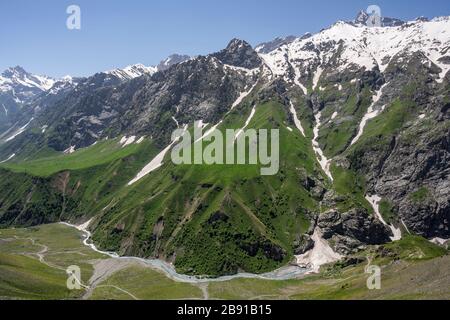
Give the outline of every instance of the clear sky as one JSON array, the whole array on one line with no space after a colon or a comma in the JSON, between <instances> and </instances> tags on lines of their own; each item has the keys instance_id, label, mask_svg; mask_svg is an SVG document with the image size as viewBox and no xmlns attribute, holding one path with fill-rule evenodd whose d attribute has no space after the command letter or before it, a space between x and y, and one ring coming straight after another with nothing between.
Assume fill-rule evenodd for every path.
<instances>
[{"instance_id":1,"label":"clear sky","mask_svg":"<svg viewBox=\"0 0 450 320\"><path fill-rule=\"evenodd\" d=\"M450 15L450 0L375 0L371 1L357 0L307 0L160 0L41 0L37 1L23 0L0 0L0 71L10 66L20 65L30 72L58 77L66 75L85 76L101 71L136 63L154 65L172 53L177 53L193 55L210 53L224 48L233 37L244 39L253 45L281 36L301 35L307 32L316 32L339 20L352 20L360 9L365 9L371 4L378 4L382 10L382 15L410 20L420 16L432 17ZM81 30L67 30L66 25L66 9L71 3L81 7Z\"/></svg>"}]
</instances>

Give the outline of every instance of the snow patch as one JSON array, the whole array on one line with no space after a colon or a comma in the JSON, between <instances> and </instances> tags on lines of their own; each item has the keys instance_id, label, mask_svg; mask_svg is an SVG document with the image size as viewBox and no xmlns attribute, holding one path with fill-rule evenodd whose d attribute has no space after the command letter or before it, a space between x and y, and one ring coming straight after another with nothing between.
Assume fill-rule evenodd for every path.
<instances>
[{"instance_id":1,"label":"snow patch","mask_svg":"<svg viewBox=\"0 0 450 320\"><path fill-rule=\"evenodd\" d=\"M434 238L429 241L437 245L441 245L442 246L446 244L450 239L445 239L437 237Z\"/></svg>"},{"instance_id":2,"label":"snow patch","mask_svg":"<svg viewBox=\"0 0 450 320\"><path fill-rule=\"evenodd\" d=\"M290 103L290 111L293 117L294 122L297 128L301 133L305 138L305 133L301 123L299 119L298 118L297 113L293 104L291 100Z\"/></svg>"},{"instance_id":3,"label":"snow patch","mask_svg":"<svg viewBox=\"0 0 450 320\"><path fill-rule=\"evenodd\" d=\"M315 116L316 125L315 126L313 130L314 137L313 138L312 142L313 148L317 156L317 160L319 163L322 169L330 179L332 181L334 181L333 177L330 170L331 162L331 160L328 160L324 154L318 142L319 135L319 131L321 124L321 112L318 112Z\"/></svg>"},{"instance_id":4,"label":"snow patch","mask_svg":"<svg viewBox=\"0 0 450 320\"><path fill-rule=\"evenodd\" d=\"M368 121L376 117L382 112L384 111L385 106L381 106L381 110L375 110L374 107L377 102L378 102L382 95L382 92L383 88L388 84L384 84L376 93L373 97L372 99L372 103L369 107L366 113L363 117L360 123L358 132L357 134L352 141L350 145L351 146L355 144L360 138L363 134L364 133L364 129Z\"/></svg>"},{"instance_id":5,"label":"snow patch","mask_svg":"<svg viewBox=\"0 0 450 320\"><path fill-rule=\"evenodd\" d=\"M0 164L3 163L7 162L13 158L15 157L15 153L11 155L6 159L0 162Z\"/></svg>"},{"instance_id":6,"label":"snow patch","mask_svg":"<svg viewBox=\"0 0 450 320\"><path fill-rule=\"evenodd\" d=\"M312 239L314 242L314 248L303 254L295 256L297 265L302 267L311 268L310 273L318 273L321 266L326 264L335 262L341 260L342 256L333 250L325 239L323 239L322 234L317 227L312 235Z\"/></svg>"},{"instance_id":7,"label":"snow patch","mask_svg":"<svg viewBox=\"0 0 450 320\"><path fill-rule=\"evenodd\" d=\"M242 102L253 90L256 87L257 83L256 83L247 91L243 91L231 106L231 110L232 110Z\"/></svg>"},{"instance_id":8,"label":"snow patch","mask_svg":"<svg viewBox=\"0 0 450 320\"><path fill-rule=\"evenodd\" d=\"M75 151L75 146L71 146L62 153L67 154L71 154L75 152L76 150Z\"/></svg>"},{"instance_id":9,"label":"snow patch","mask_svg":"<svg viewBox=\"0 0 450 320\"><path fill-rule=\"evenodd\" d=\"M17 130L13 135L6 139L6 142L8 142L14 139L19 135L24 132L29 125L34 119L35 118L31 118L27 124L26 124L22 127Z\"/></svg>"},{"instance_id":10,"label":"snow patch","mask_svg":"<svg viewBox=\"0 0 450 320\"><path fill-rule=\"evenodd\" d=\"M172 116L173 117L171 117L174 122L176 123L177 127L178 128L179 128L179 124L176 118Z\"/></svg>"},{"instance_id":11,"label":"snow patch","mask_svg":"<svg viewBox=\"0 0 450 320\"><path fill-rule=\"evenodd\" d=\"M394 236L390 237L391 241L396 241L400 240L402 236L400 228L396 228L392 225L388 225L384 219L383 218L379 210L379 204L382 198L377 195L372 195L374 196L365 196L366 200L370 203L373 208L375 213L379 220L381 222L386 226L388 226L391 230L393 235Z\"/></svg>"},{"instance_id":12,"label":"snow patch","mask_svg":"<svg viewBox=\"0 0 450 320\"><path fill-rule=\"evenodd\" d=\"M239 137L248 126L250 123L256 111L256 104L255 104L252 109L250 114L245 123L244 127L243 127L236 133L235 140Z\"/></svg>"},{"instance_id":13,"label":"snow patch","mask_svg":"<svg viewBox=\"0 0 450 320\"><path fill-rule=\"evenodd\" d=\"M163 165L163 161L165 156L174 144L178 141L181 136L179 136L156 156L137 174L137 176L128 183L128 186L130 186L138 181L150 173L154 171ZM187 130L188 125L185 125L183 133Z\"/></svg>"},{"instance_id":14,"label":"snow patch","mask_svg":"<svg viewBox=\"0 0 450 320\"><path fill-rule=\"evenodd\" d=\"M313 88L311 89L315 90L315 88L316 88L321 76L323 72L323 69L320 67L319 66L314 74L313 81Z\"/></svg>"},{"instance_id":15,"label":"snow patch","mask_svg":"<svg viewBox=\"0 0 450 320\"><path fill-rule=\"evenodd\" d=\"M331 117L331 120L333 120L337 117L338 113L336 112L334 112Z\"/></svg>"},{"instance_id":16,"label":"snow patch","mask_svg":"<svg viewBox=\"0 0 450 320\"><path fill-rule=\"evenodd\" d=\"M144 141L145 137L143 136L139 138L136 142L136 144L140 144Z\"/></svg>"},{"instance_id":17,"label":"snow patch","mask_svg":"<svg viewBox=\"0 0 450 320\"><path fill-rule=\"evenodd\" d=\"M126 138L124 142L122 143L122 147L126 147L126 146L131 144L135 142L136 140L136 136L131 136L127 138Z\"/></svg>"}]
</instances>

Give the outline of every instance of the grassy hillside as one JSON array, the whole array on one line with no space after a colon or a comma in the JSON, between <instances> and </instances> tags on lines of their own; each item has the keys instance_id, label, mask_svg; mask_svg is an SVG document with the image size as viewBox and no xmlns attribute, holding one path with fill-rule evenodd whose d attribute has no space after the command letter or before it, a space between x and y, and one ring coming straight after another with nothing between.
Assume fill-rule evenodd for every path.
<instances>
[{"instance_id":1,"label":"grassy hillside","mask_svg":"<svg viewBox=\"0 0 450 320\"><path fill-rule=\"evenodd\" d=\"M19 163L11 162L0 164L0 168L4 168L16 172L26 173L34 176L47 177L59 172L66 170L80 170L106 164L129 156L135 154L144 149L149 149L153 148L149 139L143 141L142 144L131 144L125 147L120 146L118 139L111 139L102 141L90 147L78 150L72 154L50 153L46 155L41 155L36 159L18 162Z\"/></svg>"}]
</instances>

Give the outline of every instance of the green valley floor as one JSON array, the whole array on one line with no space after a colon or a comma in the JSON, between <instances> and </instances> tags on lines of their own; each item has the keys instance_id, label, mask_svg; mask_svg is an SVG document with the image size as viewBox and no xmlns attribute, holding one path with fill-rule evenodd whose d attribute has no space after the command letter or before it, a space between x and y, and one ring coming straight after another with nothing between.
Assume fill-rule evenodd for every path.
<instances>
[{"instance_id":1,"label":"green valley floor","mask_svg":"<svg viewBox=\"0 0 450 320\"><path fill-rule=\"evenodd\" d=\"M307 275L300 279L279 281L254 279L235 279L227 281L190 284L173 281L163 273L135 260L112 258L94 251L83 244L83 235L76 229L60 224L52 224L22 229L0 229L0 299L133 299L137 300L154 299L341 299L450 299L450 257L448 250L438 247L419 237L411 236L387 245L369 248L353 259L358 264L339 263L322 268L321 274ZM368 290L366 283L370 274L364 273L369 261L373 265L381 266L381 290ZM82 290L69 290L66 285L68 277L65 270L72 265L80 266L81 274Z\"/></svg>"}]
</instances>

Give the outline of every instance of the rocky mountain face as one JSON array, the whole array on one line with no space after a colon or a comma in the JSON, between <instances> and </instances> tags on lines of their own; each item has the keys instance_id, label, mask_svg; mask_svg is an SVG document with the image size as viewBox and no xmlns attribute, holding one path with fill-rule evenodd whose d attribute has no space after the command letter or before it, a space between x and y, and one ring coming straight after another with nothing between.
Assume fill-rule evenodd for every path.
<instances>
[{"instance_id":1,"label":"rocky mountain face","mask_svg":"<svg viewBox=\"0 0 450 320\"><path fill-rule=\"evenodd\" d=\"M227 111L227 107L237 98L242 91L254 82L254 72L232 68L225 64L235 53L235 47L231 46L229 51L222 51L224 62L214 56L198 57L180 64L176 64L171 68L154 74L150 73L124 82L117 72L97 74L78 83L77 87L68 94L63 96L43 112L36 114L32 124L40 128L44 126L48 129L37 140L41 146L44 139L46 145L58 151L63 151L72 146L77 149L89 146L98 140L123 134L145 136L150 136L157 140L161 139L162 144L170 140L170 133L180 124L185 124L198 120L210 123L218 120ZM246 50L251 49L248 53L252 62L256 55L249 45L245 43L245 51L238 54L245 60Z\"/></svg>"},{"instance_id":2,"label":"rocky mountain face","mask_svg":"<svg viewBox=\"0 0 450 320\"><path fill-rule=\"evenodd\" d=\"M431 238L449 238L450 200L450 106L450 17L404 23L395 19L383 18L384 28L367 28L367 16L361 12L353 23L339 22L317 34L275 40L253 48L243 40L233 39L223 51L194 58L173 56L155 68L137 66L102 73L83 79L61 81L27 105L34 115L1 135L0 156L7 164L21 162L41 150L77 152L81 147L87 153L95 144L118 139L147 141L153 147L104 165L100 174L95 168L56 174L49 178L35 180L24 175L20 178L44 193L46 183L55 186L49 217L55 216L53 210L67 212L68 202L75 213L65 218L86 220L86 207L92 211L94 239L104 248L124 254L165 258L187 273L225 274L241 270L261 272L315 248L318 233L334 251L344 255L360 250L367 245L387 243L409 233ZM282 142L279 174L272 178L255 175L252 170L194 166L188 168L175 166L168 161L135 186L127 184L145 165L145 159L154 147L160 151L169 148L173 130L188 125L189 131L196 119L209 128L267 127L280 129ZM21 223L41 221L35 211L27 221L27 205L10 199L27 198L25 190L19 197L0 192L0 224L13 225L19 211ZM0 171L5 178L3 189L10 189L14 181L14 173ZM90 194L79 195L82 189L92 185L99 186L93 200ZM75 207L77 202L83 203L82 209ZM59 187L63 179L66 187Z\"/></svg>"},{"instance_id":3,"label":"rocky mountain face","mask_svg":"<svg viewBox=\"0 0 450 320\"><path fill-rule=\"evenodd\" d=\"M35 75L26 72L23 68L16 66L16 67L7 69L1 74L0 81L0 92L7 92L11 94L13 99L19 102L26 102L31 101L34 96L51 88L56 81L48 77Z\"/></svg>"},{"instance_id":4,"label":"rocky mountain face","mask_svg":"<svg viewBox=\"0 0 450 320\"><path fill-rule=\"evenodd\" d=\"M158 71L162 71L166 70L172 66L176 64L178 64L188 60L192 58L191 57L187 55L173 54L167 58L162 61L158 64L157 69Z\"/></svg>"},{"instance_id":5,"label":"rocky mountain face","mask_svg":"<svg viewBox=\"0 0 450 320\"><path fill-rule=\"evenodd\" d=\"M146 74L150 74L150 75L156 72L158 68L152 67L147 67L142 64L136 64L127 67L123 69L117 69L109 71L106 72L106 74L110 75L123 81L125 81L133 79L142 76Z\"/></svg>"},{"instance_id":6,"label":"rocky mountain face","mask_svg":"<svg viewBox=\"0 0 450 320\"><path fill-rule=\"evenodd\" d=\"M233 39L228 45L226 49L211 55L215 57L224 64L232 66L244 68L249 69L253 69L258 68L261 64L261 59L253 48L246 42L242 40L237 39Z\"/></svg>"},{"instance_id":7,"label":"rocky mountain face","mask_svg":"<svg viewBox=\"0 0 450 320\"><path fill-rule=\"evenodd\" d=\"M266 54L278 48L283 45L288 44L292 42L298 38L294 36L288 36L283 38L279 37L278 37L271 41L262 43L256 46L255 49L256 52ZM311 36L311 34L306 34L305 37Z\"/></svg>"},{"instance_id":8,"label":"rocky mountain face","mask_svg":"<svg viewBox=\"0 0 450 320\"><path fill-rule=\"evenodd\" d=\"M120 85L134 79L144 76L150 76L157 72L160 68L163 70L171 66L189 59L188 56L175 54L164 60L156 67L147 67L141 64L131 65L122 69L116 69L98 73L90 77L84 78L73 78L68 76L58 80L51 79L47 77L35 76L28 73L20 67L13 68L5 71L4 75L10 77L3 79L0 95L0 104L5 99L3 104L4 108L5 117L0 117L0 139L6 140L18 132L32 120L36 126L47 129L49 126L44 122L53 121L60 121L62 116L71 112L61 106L65 103L76 103L64 101L64 99L73 99L73 96L84 95L91 95L97 90ZM28 85L27 99L11 98L11 95L19 88L23 90L24 82ZM39 146L43 143L42 139L38 139ZM100 136L90 131L95 138ZM32 84L37 84L31 88Z\"/></svg>"},{"instance_id":9,"label":"rocky mountain face","mask_svg":"<svg viewBox=\"0 0 450 320\"><path fill-rule=\"evenodd\" d=\"M2 132L13 125L13 122L20 113L22 105L30 102L40 94L50 89L55 82L55 80L45 76L34 75L27 72L22 68L18 66L5 70L0 76L0 132Z\"/></svg>"},{"instance_id":10,"label":"rocky mountain face","mask_svg":"<svg viewBox=\"0 0 450 320\"><path fill-rule=\"evenodd\" d=\"M444 173L448 171L448 118L446 105L448 100L448 76L449 18L445 17L428 21L420 20L397 27L377 28L367 28L341 22L308 39L294 41L270 53L261 55L266 65L269 76L282 79L294 87L300 88L307 101L306 105L320 122L318 139L328 159L337 165L356 171L367 179L368 194L381 194L384 200L383 207L392 214L397 223L409 231L429 237L448 237L450 207L447 193L449 182L448 175ZM389 127L383 123L383 119L390 122Z\"/></svg>"}]
</instances>

